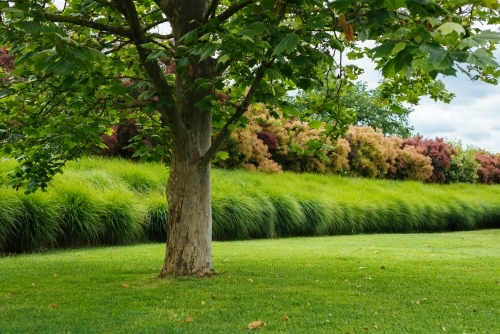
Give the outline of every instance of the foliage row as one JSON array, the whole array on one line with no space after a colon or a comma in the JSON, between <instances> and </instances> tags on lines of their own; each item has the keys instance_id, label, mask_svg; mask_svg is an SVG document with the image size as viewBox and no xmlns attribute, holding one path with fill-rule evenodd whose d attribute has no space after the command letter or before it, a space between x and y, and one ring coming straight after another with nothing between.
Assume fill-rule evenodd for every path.
<instances>
[{"instance_id":1,"label":"foliage row","mask_svg":"<svg viewBox=\"0 0 500 334\"><path fill-rule=\"evenodd\" d=\"M497 201L500 191L499 187L452 185L444 187L413 182L399 182L307 174L284 173L277 175L236 171L215 170L212 195L213 240L221 240L366 233L394 233L463 230L500 227L500 206ZM70 164L64 174L56 177L48 191L28 195L5 186L5 179L1 179L0 196L0 252L23 252L58 247L80 247L84 246L124 244L142 241L166 241L168 208L164 195L164 187L169 173L159 164L137 164L116 160L91 160ZM15 161L10 160L0 165L2 173L11 168Z\"/></svg>"},{"instance_id":2,"label":"foliage row","mask_svg":"<svg viewBox=\"0 0 500 334\"><path fill-rule=\"evenodd\" d=\"M226 168L240 168L275 173L283 171L310 172L325 174L339 174L360 177L423 181L430 183L480 182L489 184L500 183L500 156L472 148L462 148L461 142L449 143L440 138L426 139L419 135L405 139L395 136L386 136L379 131L367 126L351 126L344 137L333 140L323 137L325 130L318 121L304 122L297 119L289 119L275 118L263 111L266 107L262 105L256 105L246 114L248 126L231 134L223 148L228 154L228 159L216 161L218 166Z\"/></svg>"}]
</instances>

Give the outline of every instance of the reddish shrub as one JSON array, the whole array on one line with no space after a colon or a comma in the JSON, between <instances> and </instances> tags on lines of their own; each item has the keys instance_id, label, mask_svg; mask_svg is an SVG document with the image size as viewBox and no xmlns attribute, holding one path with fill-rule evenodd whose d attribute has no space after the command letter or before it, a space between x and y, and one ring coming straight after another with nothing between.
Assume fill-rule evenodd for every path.
<instances>
[{"instance_id":1,"label":"reddish shrub","mask_svg":"<svg viewBox=\"0 0 500 334\"><path fill-rule=\"evenodd\" d=\"M103 156L104 155L118 156L127 158L131 158L134 152L133 148L124 148L130 144L130 139L138 134L138 128L134 119L129 119L131 120L126 120L121 123L112 127L114 131L112 135L104 135L102 136L104 144L106 144L107 148L100 151Z\"/></svg>"},{"instance_id":2,"label":"reddish shrub","mask_svg":"<svg viewBox=\"0 0 500 334\"><path fill-rule=\"evenodd\" d=\"M429 139L423 139L423 136L420 135L404 140L403 147L412 146L416 147L417 151L425 156L429 157L431 160L431 164L433 168L433 172L431 176L425 182L438 183L446 183L445 171L450 167L453 156L457 154L457 152L452 145L447 143L441 138L436 138L435 140Z\"/></svg>"},{"instance_id":3,"label":"reddish shrub","mask_svg":"<svg viewBox=\"0 0 500 334\"><path fill-rule=\"evenodd\" d=\"M261 140L267 145L270 150L274 150L278 148L278 144L276 139L272 133L265 131L261 131L257 133L257 138Z\"/></svg>"},{"instance_id":4,"label":"reddish shrub","mask_svg":"<svg viewBox=\"0 0 500 334\"><path fill-rule=\"evenodd\" d=\"M480 165L478 172L478 182L482 183L491 184L496 184L500 183L500 154L493 154L483 151L478 151L475 156L476 160Z\"/></svg>"}]
</instances>

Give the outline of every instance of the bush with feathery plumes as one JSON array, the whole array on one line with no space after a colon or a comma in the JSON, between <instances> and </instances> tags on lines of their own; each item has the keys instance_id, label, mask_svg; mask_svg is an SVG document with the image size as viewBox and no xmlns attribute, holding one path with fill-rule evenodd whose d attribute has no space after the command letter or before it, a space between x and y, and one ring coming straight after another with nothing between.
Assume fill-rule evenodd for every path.
<instances>
[{"instance_id":1,"label":"bush with feathery plumes","mask_svg":"<svg viewBox=\"0 0 500 334\"><path fill-rule=\"evenodd\" d=\"M475 154L475 158L480 165L478 172L478 180L480 183L491 184L496 184L500 183L500 154L492 154L485 151L479 151Z\"/></svg>"},{"instance_id":2,"label":"bush with feathery plumes","mask_svg":"<svg viewBox=\"0 0 500 334\"><path fill-rule=\"evenodd\" d=\"M309 140L319 139L323 129L311 129L307 123L294 119L290 120L276 119L262 112L266 106L262 104L258 104L249 108L245 116L250 120L247 128L238 130L230 135L223 149L229 152L229 158L218 162L219 166L227 168L241 167L248 170L255 170L273 173L278 173L284 170L300 172L316 172L326 174L336 173L349 168L347 156L350 149L348 143L345 139L340 139L333 143L330 139L326 139L325 143L330 149L322 149L321 153L328 156L329 160L320 159L319 157L302 153Z\"/></svg>"},{"instance_id":3,"label":"bush with feathery plumes","mask_svg":"<svg viewBox=\"0 0 500 334\"><path fill-rule=\"evenodd\" d=\"M430 158L422 154L413 146L406 146L397 150L397 155L393 163L388 169L386 177L390 179L403 180L425 181L432 175L433 169Z\"/></svg>"},{"instance_id":4,"label":"bush with feathery plumes","mask_svg":"<svg viewBox=\"0 0 500 334\"><path fill-rule=\"evenodd\" d=\"M425 139L420 135L404 140L403 147L409 146L413 146L417 148L418 152L430 158L433 169L433 174L425 181L432 183L445 183L446 181L445 171L450 167L453 155L457 155L457 152L452 145L447 143L441 138L436 138L435 140L429 139Z\"/></svg>"},{"instance_id":5,"label":"bush with feathery plumes","mask_svg":"<svg viewBox=\"0 0 500 334\"><path fill-rule=\"evenodd\" d=\"M372 178L381 177L385 176L390 167L395 164L395 160L398 155L398 151L401 145L402 139L395 137L386 137L380 132L376 131L370 127L350 127L348 131L347 136L351 149L349 156L350 164L350 174L354 176L360 176Z\"/></svg>"}]
</instances>

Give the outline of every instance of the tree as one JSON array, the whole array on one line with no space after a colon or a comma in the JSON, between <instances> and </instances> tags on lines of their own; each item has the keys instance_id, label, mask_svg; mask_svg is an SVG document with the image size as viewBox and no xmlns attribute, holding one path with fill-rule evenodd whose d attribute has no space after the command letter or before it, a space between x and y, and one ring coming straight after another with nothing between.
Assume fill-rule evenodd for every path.
<instances>
[{"instance_id":1,"label":"tree","mask_svg":"<svg viewBox=\"0 0 500 334\"><path fill-rule=\"evenodd\" d=\"M409 138L413 129L408 123L408 118L413 109L396 100L389 97L383 99L381 92L377 90L369 90L366 83L362 82L356 82L344 95L340 97L339 101L345 108L350 109L354 112L353 125L364 126L369 126L375 129L381 129L383 134L400 136L403 138ZM303 92L293 101L304 115L313 115L325 121L329 121L330 116L330 112L324 112L324 106L320 106L322 110L309 110L310 107L314 108L314 104L311 106L311 100L308 93ZM329 88L325 87L320 91L316 93L320 96L319 101L324 101L327 97Z\"/></svg>"},{"instance_id":2,"label":"tree","mask_svg":"<svg viewBox=\"0 0 500 334\"><path fill-rule=\"evenodd\" d=\"M498 1L486 0L427 1L423 0L238 0L72 0L58 6L49 0L18 0L14 2L1 2L0 44L16 57L15 68L9 73L4 70L0 92L1 138L5 153L16 157L20 164L13 174L13 185L26 185L27 192L46 187L51 177L62 169L66 161L90 153L103 146L101 134L112 132L111 126L133 114L144 129L161 136L167 128L172 142L170 176L166 191L169 208L167 251L161 275L206 275L212 270L211 251L210 163L229 133L246 122L242 116L251 103L264 102L291 117L299 115L283 98L289 89L302 89L308 91L322 86L324 74L333 68L338 84L337 96L341 96L356 74L356 68L343 65L343 57L357 58L367 54L375 61L387 80L383 84L383 92L411 102L424 94L443 99L446 95L441 82L435 80L438 74L453 75L458 70L470 73L473 78L493 82L498 75L491 51L500 38L499 34L474 28L478 22L498 23ZM337 136L346 129L351 117L344 108L331 108L333 121L324 127L324 136ZM379 46L369 50L356 45L355 41L375 40ZM156 27L168 22L173 33L163 34L156 31ZM318 139L309 146L313 149L322 145Z\"/></svg>"}]
</instances>

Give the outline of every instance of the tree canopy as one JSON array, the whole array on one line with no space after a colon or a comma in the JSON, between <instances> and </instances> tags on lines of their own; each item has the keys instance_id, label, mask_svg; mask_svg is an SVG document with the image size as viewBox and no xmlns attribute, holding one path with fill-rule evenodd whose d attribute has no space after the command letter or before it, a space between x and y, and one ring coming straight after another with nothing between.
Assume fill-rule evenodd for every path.
<instances>
[{"instance_id":1,"label":"tree canopy","mask_svg":"<svg viewBox=\"0 0 500 334\"><path fill-rule=\"evenodd\" d=\"M500 18L497 0L342 0L330 1L308 0L141 0L68 0L60 3L47 0L18 0L14 2L0 2L0 46L9 50L8 63L15 59L14 66L3 65L0 81L0 138L4 151L18 160L20 165L14 174L13 185L26 184L28 192L46 187L51 177L62 169L65 162L93 152L103 146L101 134L110 132L118 120L133 117L142 127L136 141L141 142L144 131L162 143L169 141L172 156L167 196L170 209L167 259L162 274L202 275L210 271L210 162L231 131L247 122L243 115L251 103L263 102L273 108L279 108L284 116L296 117L299 112L285 99L287 90L299 89L310 93L323 86L332 72L338 88L324 109L331 113L324 136L338 136L352 120L352 114L336 100L341 97L361 70L344 61L367 56L373 60L386 79L381 88L384 96L416 102L421 94L446 100L448 95L437 75L454 75L458 70L467 74L473 79L496 83L499 73L491 52L500 40L498 32L478 28L480 24L497 24ZM167 34L158 33L155 27L168 22L172 32ZM163 144L154 148L160 157L168 150ZM377 47L367 48L358 42L373 40ZM310 145L312 149L321 145L320 140Z\"/></svg>"}]
</instances>

